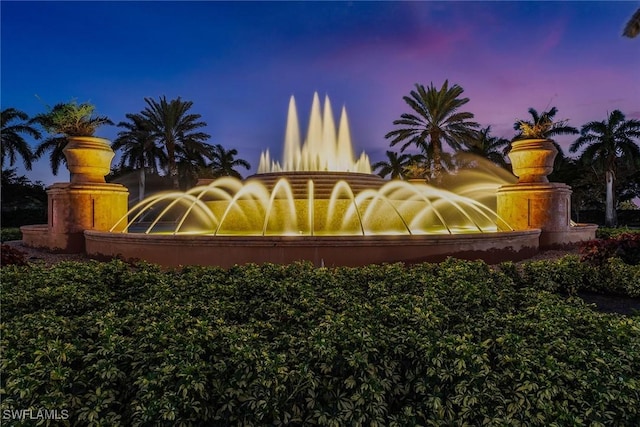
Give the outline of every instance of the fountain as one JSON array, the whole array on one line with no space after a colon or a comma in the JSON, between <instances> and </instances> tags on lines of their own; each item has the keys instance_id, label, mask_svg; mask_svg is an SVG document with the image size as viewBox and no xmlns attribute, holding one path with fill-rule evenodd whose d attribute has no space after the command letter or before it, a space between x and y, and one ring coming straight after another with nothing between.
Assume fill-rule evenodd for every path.
<instances>
[{"instance_id":1,"label":"fountain","mask_svg":"<svg viewBox=\"0 0 640 427\"><path fill-rule=\"evenodd\" d=\"M386 181L371 172L369 160L365 153L354 157L346 109L342 109L338 126L334 122L331 104L327 96L322 109L317 93L313 98L307 133L302 141L295 100L290 98L282 161L273 161L268 150L261 153L258 173L243 181L227 177L200 184L185 192L170 192L153 195L137 204L108 231L85 230L86 252L95 257L138 258L168 266L188 264L231 266L235 264L268 262L281 263L308 260L318 265L361 265L373 263L438 261L450 256L491 261L525 258L537 253L541 229L537 228L515 230L496 213L495 207L487 205L487 193L495 206L498 188L511 181L500 179L476 181L475 186L459 194L429 185L425 182Z\"/></svg>"}]
</instances>

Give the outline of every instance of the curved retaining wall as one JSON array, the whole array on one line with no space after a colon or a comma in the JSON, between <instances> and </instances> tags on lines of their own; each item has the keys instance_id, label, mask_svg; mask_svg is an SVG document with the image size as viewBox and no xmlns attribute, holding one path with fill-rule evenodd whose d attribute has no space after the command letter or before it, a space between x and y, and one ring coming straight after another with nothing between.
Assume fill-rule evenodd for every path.
<instances>
[{"instance_id":1,"label":"curved retaining wall","mask_svg":"<svg viewBox=\"0 0 640 427\"><path fill-rule=\"evenodd\" d=\"M408 264L427 261L440 261L450 256L463 259L481 259L491 263L529 258L538 252L540 229L523 231L446 235L379 236L283 236L271 237L237 236L227 237L221 236L113 233L88 230L84 233L87 254L92 257L103 258L119 257L128 260L138 259L167 266L192 265L209 265L227 268L237 264L258 263L272 263L283 264L304 260L313 262L317 266L356 266L382 263L403 262Z\"/></svg>"}]
</instances>

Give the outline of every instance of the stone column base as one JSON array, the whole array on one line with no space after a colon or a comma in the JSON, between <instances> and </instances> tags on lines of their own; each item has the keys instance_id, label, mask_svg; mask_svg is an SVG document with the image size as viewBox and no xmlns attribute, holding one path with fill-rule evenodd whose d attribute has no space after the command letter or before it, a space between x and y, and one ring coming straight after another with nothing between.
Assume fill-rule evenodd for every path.
<instances>
[{"instance_id":1,"label":"stone column base","mask_svg":"<svg viewBox=\"0 0 640 427\"><path fill-rule=\"evenodd\" d=\"M572 191L568 185L559 183L517 183L519 184L504 185L497 190L497 214L515 230L538 229L545 231L561 231L570 228L570 198Z\"/></svg>"},{"instance_id":2,"label":"stone column base","mask_svg":"<svg viewBox=\"0 0 640 427\"><path fill-rule=\"evenodd\" d=\"M541 229L539 244L540 249L556 248L575 244L579 242L594 239L597 226L590 224L580 224L572 225L570 217L571 195L572 191L568 185L560 183L518 183L499 187L497 194L497 212L500 217L515 230Z\"/></svg>"},{"instance_id":3,"label":"stone column base","mask_svg":"<svg viewBox=\"0 0 640 427\"><path fill-rule=\"evenodd\" d=\"M120 184L96 183L57 183L47 189L48 199L48 222L46 229L42 226L28 226L23 228L23 240L27 246L38 247L44 247L52 251L67 253L80 253L85 251L84 230L109 231L119 219L126 215L128 208L128 190ZM124 221L115 231L122 231L126 225Z\"/></svg>"},{"instance_id":4,"label":"stone column base","mask_svg":"<svg viewBox=\"0 0 640 427\"><path fill-rule=\"evenodd\" d=\"M497 212L500 217L515 230L541 229L540 242L540 248L548 248L571 244L576 242L576 237L582 240L584 233L574 233L571 226L570 211L570 198L572 191L568 185L560 183L518 183L499 187L497 194Z\"/></svg>"}]
</instances>

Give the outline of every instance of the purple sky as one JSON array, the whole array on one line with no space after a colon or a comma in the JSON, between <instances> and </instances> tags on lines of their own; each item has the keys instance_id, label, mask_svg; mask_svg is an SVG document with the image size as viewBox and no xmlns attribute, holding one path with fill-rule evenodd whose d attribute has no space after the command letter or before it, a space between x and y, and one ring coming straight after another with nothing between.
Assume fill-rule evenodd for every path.
<instances>
[{"instance_id":1,"label":"purple sky","mask_svg":"<svg viewBox=\"0 0 640 427\"><path fill-rule=\"evenodd\" d=\"M160 2L1 2L1 106L18 108L32 115L45 111L45 106L74 99L95 103L98 113L118 122L145 107L144 97L178 97L195 102L192 111L203 116L212 143L239 150L239 157L249 160L255 173L261 151L268 147L274 157L280 158L289 97L295 95L304 134L313 92L329 95L336 115L344 104L347 108L356 153L366 150L373 162L383 159L389 145L383 136L394 128L392 122L409 109L402 99L418 83L439 86L447 79L462 86L470 100L466 108L482 126L491 125L495 135L512 138L514 120L528 117L529 106L541 111L556 105L559 119L569 119L569 124L579 128L588 121L605 119L610 110L619 109L629 118L640 118L640 40L622 37L622 28L640 4L634 2ZM46 160L41 160L27 176L48 184L69 179L66 170L53 177ZM113 140L119 128L112 126L101 128L97 134ZM557 140L566 147L572 137Z\"/></svg>"}]
</instances>

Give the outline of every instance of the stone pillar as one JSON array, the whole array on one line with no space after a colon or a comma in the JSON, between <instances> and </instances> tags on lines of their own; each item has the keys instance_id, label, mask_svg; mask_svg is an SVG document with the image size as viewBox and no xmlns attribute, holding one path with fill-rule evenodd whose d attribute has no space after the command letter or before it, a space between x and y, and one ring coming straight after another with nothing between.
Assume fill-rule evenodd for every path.
<instances>
[{"instance_id":1,"label":"stone pillar","mask_svg":"<svg viewBox=\"0 0 640 427\"><path fill-rule=\"evenodd\" d=\"M519 184L504 185L497 190L497 211L499 216L515 230L541 229L540 244L541 248L563 244L563 236L559 236L561 241L557 241L557 235L569 230L571 226L570 211L571 204L570 199L572 191L568 185L560 183L517 183Z\"/></svg>"},{"instance_id":2,"label":"stone pillar","mask_svg":"<svg viewBox=\"0 0 640 427\"><path fill-rule=\"evenodd\" d=\"M509 155L512 162L514 174L520 178L517 184L504 185L497 190L497 213L513 230L541 229L539 248L545 248L557 247L595 238L595 226L572 226L570 217L571 201L571 189L568 185L561 183L549 183L547 177L553 170L553 161L557 153L552 141L538 139L512 142L512 149ZM501 223L501 228L506 228Z\"/></svg>"},{"instance_id":3,"label":"stone pillar","mask_svg":"<svg viewBox=\"0 0 640 427\"><path fill-rule=\"evenodd\" d=\"M110 163L114 154L107 140L93 137L72 137L64 152L71 175L69 183L56 183L47 189L48 199L48 225L21 226L24 244L34 247L41 247L54 251L68 253L80 253L85 251L84 230L109 231L128 212L128 190L123 185L106 183L104 177L109 171ZM115 231L123 231L127 224L123 221Z\"/></svg>"},{"instance_id":4,"label":"stone pillar","mask_svg":"<svg viewBox=\"0 0 640 427\"><path fill-rule=\"evenodd\" d=\"M128 209L128 190L120 184L89 184L57 183L47 189L48 199L48 219L49 249L70 253L77 253L84 252L84 230L109 231L126 213ZM127 223L123 221L115 231L123 231Z\"/></svg>"}]
</instances>

